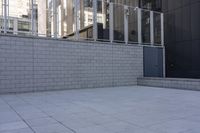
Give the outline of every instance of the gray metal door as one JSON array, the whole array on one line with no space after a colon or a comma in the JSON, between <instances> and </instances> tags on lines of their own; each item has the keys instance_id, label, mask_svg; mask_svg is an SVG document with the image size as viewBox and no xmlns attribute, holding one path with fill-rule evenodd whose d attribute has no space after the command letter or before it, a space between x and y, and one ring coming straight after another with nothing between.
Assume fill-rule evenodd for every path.
<instances>
[{"instance_id":1,"label":"gray metal door","mask_svg":"<svg viewBox=\"0 0 200 133\"><path fill-rule=\"evenodd\" d=\"M144 77L163 77L163 48L151 47L144 47Z\"/></svg>"}]
</instances>

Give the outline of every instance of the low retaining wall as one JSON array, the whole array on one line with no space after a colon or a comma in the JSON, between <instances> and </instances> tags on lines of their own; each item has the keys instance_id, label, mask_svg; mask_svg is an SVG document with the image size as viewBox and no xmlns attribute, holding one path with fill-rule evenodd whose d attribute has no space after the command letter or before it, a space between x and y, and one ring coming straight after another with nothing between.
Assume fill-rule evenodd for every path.
<instances>
[{"instance_id":1,"label":"low retaining wall","mask_svg":"<svg viewBox=\"0 0 200 133\"><path fill-rule=\"evenodd\" d=\"M46 38L33 38L14 36L0 36L0 93L21 92L39 91L48 90L73 89L105 87L137 85L137 78L143 76L143 47L131 45L120 45L107 43L89 42L81 42L62 40L57 40Z\"/></svg>"},{"instance_id":2,"label":"low retaining wall","mask_svg":"<svg viewBox=\"0 0 200 133\"><path fill-rule=\"evenodd\" d=\"M172 78L156 78L147 77L143 78L138 78L138 85L145 86L157 87L170 88L180 89L191 90L196 90L200 91L200 79L188 79Z\"/></svg>"}]
</instances>

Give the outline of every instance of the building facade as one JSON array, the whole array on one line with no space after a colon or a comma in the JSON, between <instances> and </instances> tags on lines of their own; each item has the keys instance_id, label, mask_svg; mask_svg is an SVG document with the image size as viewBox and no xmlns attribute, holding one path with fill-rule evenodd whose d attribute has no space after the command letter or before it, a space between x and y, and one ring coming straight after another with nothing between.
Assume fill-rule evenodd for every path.
<instances>
[{"instance_id":1,"label":"building facade","mask_svg":"<svg viewBox=\"0 0 200 133\"><path fill-rule=\"evenodd\" d=\"M200 4L200 0L163 0L163 11L165 15L165 40L166 52L167 76L170 77L191 78L200 78L200 60L199 62L200 54Z\"/></svg>"}]
</instances>

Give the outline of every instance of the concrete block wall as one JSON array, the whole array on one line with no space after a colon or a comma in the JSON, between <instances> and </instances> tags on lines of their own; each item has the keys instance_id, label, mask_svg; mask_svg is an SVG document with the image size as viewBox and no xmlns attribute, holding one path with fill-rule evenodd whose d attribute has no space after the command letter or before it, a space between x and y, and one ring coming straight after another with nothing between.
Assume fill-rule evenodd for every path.
<instances>
[{"instance_id":1,"label":"concrete block wall","mask_svg":"<svg viewBox=\"0 0 200 133\"><path fill-rule=\"evenodd\" d=\"M138 78L138 85L145 86L157 87L170 88L180 89L189 90L196 90L200 91L200 79L190 79L174 78L155 78L149 77L145 77L143 78Z\"/></svg>"},{"instance_id":2,"label":"concrete block wall","mask_svg":"<svg viewBox=\"0 0 200 133\"><path fill-rule=\"evenodd\" d=\"M121 45L105 43L86 42L82 42L62 40L57 40L45 38L33 38L14 36L0 36L0 93L21 92L27 92L49 90L74 89L87 88L107 87L131 85L137 85L137 78L143 76L143 49L141 46L127 45Z\"/></svg>"}]
</instances>

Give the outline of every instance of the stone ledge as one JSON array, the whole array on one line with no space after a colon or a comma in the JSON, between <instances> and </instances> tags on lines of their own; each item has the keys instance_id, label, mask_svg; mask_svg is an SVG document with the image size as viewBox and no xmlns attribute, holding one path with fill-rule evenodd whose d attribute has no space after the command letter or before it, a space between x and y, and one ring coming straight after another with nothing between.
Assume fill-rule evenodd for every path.
<instances>
[{"instance_id":1,"label":"stone ledge","mask_svg":"<svg viewBox=\"0 0 200 133\"><path fill-rule=\"evenodd\" d=\"M157 87L170 88L178 89L191 90L195 90L200 91L200 79L192 79L176 78L162 78L146 77L141 77L143 78L138 78L138 83L136 84L143 86Z\"/></svg>"}]
</instances>

